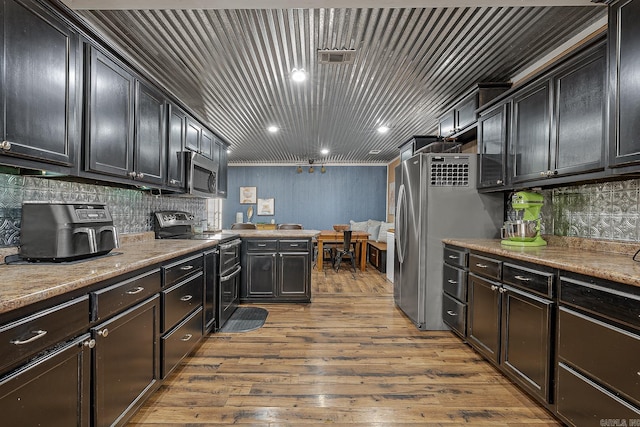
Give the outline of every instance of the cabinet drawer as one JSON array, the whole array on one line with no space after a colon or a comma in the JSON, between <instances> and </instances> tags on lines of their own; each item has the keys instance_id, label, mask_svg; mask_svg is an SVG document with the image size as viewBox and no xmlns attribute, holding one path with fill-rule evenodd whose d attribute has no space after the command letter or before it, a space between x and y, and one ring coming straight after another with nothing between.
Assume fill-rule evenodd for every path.
<instances>
[{"instance_id":1,"label":"cabinet drawer","mask_svg":"<svg viewBox=\"0 0 640 427\"><path fill-rule=\"evenodd\" d=\"M498 260L474 254L469 254L469 270L474 273L492 279L500 280L502 273L502 262Z\"/></svg>"},{"instance_id":2,"label":"cabinet drawer","mask_svg":"<svg viewBox=\"0 0 640 427\"><path fill-rule=\"evenodd\" d=\"M203 269L203 258L201 254L193 257L170 264L163 267L164 279L164 287L166 288L172 286L191 274L194 274Z\"/></svg>"},{"instance_id":3,"label":"cabinet drawer","mask_svg":"<svg viewBox=\"0 0 640 427\"><path fill-rule=\"evenodd\" d=\"M640 410L629 405L620 399L562 363L558 367L557 400L557 414L570 425L579 426L593 426L602 425L601 420L635 420L640 418Z\"/></svg>"},{"instance_id":4,"label":"cabinet drawer","mask_svg":"<svg viewBox=\"0 0 640 427\"><path fill-rule=\"evenodd\" d=\"M203 273L199 272L198 274L162 292L163 300L163 324L162 331L166 331L172 327L197 307L203 305Z\"/></svg>"},{"instance_id":5,"label":"cabinet drawer","mask_svg":"<svg viewBox=\"0 0 640 427\"><path fill-rule=\"evenodd\" d=\"M246 247L247 251L252 252L273 252L277 251L277 240L248 240L246 243Z\"/></svg>"},{"instance_id":6,"label":"cabinet drawer","mask_svg":"<svg viewBox=\"0 0 640 427\"><path fill-rule=\"evenodd\" d=\"M305 240L281 240L279 243L279 248L280 252L309 252L309 242Z\"/></svg>"},{"instance_id":7,"label":"cabinet drawer","mask_svg":"<svg viewBox=\"0 0 640 427\"><path fill-rule=\"evenodd\" d=\"M142 275L134 277L130 279L92 293L93 301L93 320L96 321L102 320L135 304L145 299L161 290L161 281L160 270L158 269Z\"/></svg>"},{"instance_id":8,"label":"cabinet drawer","mask_svg":"<svg viewBox=\"0 0 640 427\"><path fill-rule=\"evenodd\" d=\"M558 356L561 361L584 372L602 384L624 395L636 404L640 404L640 373L638 369L638 354L640 354L640 336L625 331L563 307L559 311L558 344Z\"/></svg>"},{"instance_id":9,"label":"cabinet drawer","mask_svg":"<svg viewBox=\"0 0 640 427\"><path fill-rule=\"evenodd\" d=\"M13 366L47 348L70 339L79 333L88 330L90 317L89 296L84 296L39 312L0 327L0 371Z\"/></svg>"},{"instance_id":10,"label":"cabinet drawer","mask_svg":"<svg viewBox=\"0 0 640 427\"><path fill-rule=\"evenodd\" d=\"M443 290L451 296L463 302L467 302L467 274L465 270L453 267L447 264L443 264Z\"/></svg>"},{"instance_id":11,"label":"cabinet drawer","mask_svg":"<svg viewBox=\"0 0 640 427\"><path fill-rule=\"evenodd\" d=\"M624 285L616 284L611 284L612 288L607 288L605 283L599 284L576 280L565 277L560 277L560 285L559 298L562 303L579 308L611 320L621 322L636 328L640 328L640 296L630 294L624 291ZM616 285L620 288L618 289L612 289Z\"/></svg>"},{"instance_id":12,"label":"cabinet drawer","mask_svg":"<svg viewBox=\"0 0 640 427\"><path fill-rule=\"evenodd\" d=\"M465 250L461 249L456 249L452 247L445 246L443 252L444 258L444 262L451 265L456 266L463 268L467 268L467 260L468 254Z\"/></svg>"},{"instance_id":13,"label":"cabinet drawer","mask_svg":"<svg viewBox=\"0 0 640 427\"><path fill-rule=\"evenodd\" d=\"M461 336L466 336L466 314L467 306L459 301L446 294L443 294L443 300L442 311L443 321Z\"/></svg>"},{"instance_id":14,"label":"cabinet drawer","mask_svg":"<svg viewBox=\"0 0 640 427\"><path fill-rule=\"evenodd\" d=\"M166 377L194 347L202 338L202 309L199 309L181 323L168 334L161 338L162 346L162 378Z\"/></svg>"},{"instance_id":15,"label":"cabinet drawer","mask_svg":"<svg viewBox=\"0 0 640 427\"><path fill-rule=\"evenodd\" d=\"M504 263L502 269L502 278L503 282L548 298L552 298L553 282L554 274L535 270L507 263Z\"/></svg>"}]
</instances>

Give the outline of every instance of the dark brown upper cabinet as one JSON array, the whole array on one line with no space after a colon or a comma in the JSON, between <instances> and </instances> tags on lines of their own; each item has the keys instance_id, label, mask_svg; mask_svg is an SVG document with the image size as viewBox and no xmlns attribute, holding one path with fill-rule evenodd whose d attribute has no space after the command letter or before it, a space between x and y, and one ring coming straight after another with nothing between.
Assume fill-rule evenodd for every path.
<instances>
[{"instance_id":1,"label":"dark brown upper cabinet","mask_svg":"<svg viewBox=\"0 0 640 427\"><path fill-rule=\"evenodd\" d=\"M131 71L91 45L88 49L89 62L86 125L86 170L157 185L163 185L165 176L166 136L165 99L161 92L137 79Z\"/></svg>"},{"instance_id":2,"label":"dark brown upper cabinet","mask_svg":"<svg viewBox=\"0 0 640 427\"><path fill-rule=\"evenodd\" d=\"M78 35L71 27L58 18L44 7L32 1L8 1L0 3L0 17L2 24L0 31L1 86L0 127L2 141L0 145L0 163L22 166L30 166L20 162L24 159L42 163L70 167L74 164L75 149L80 131L77 92L81 58L78 54Z\"/></svg>"},{"instance_id":3,"label":"dark brown upper cabinet","mask_svg":"<svg viewBox=\"0 0 640 427\"><path fill-rule=\"evenodd\" d=\"M640 72L640 27L638 23L640 19L640 1L634 0L614 1L609 8L609 41L610 45L609 70L610 92L609 90L610 134L609 166L616 168L640 164L640 101L640 80L638 76ZM637 167L632 169L637 172Z\"/></svg>"},{"instance_id":4,"label":"dark brown upper cabinet","mask_svg":"<svg viewBox=\"0 0 640 427\"><path fill-rule=\"evenodd\" d=\"M186 134L187 116L185 112L177 106L170 104L168 115L168 139L167 162L167 186L174 188L185 188L185 159L184 155Z\"/></svg>"},{"instance_id":5,"label":"dark brown upper cabinet","mask_svg":"<svg viewBox=\"0 0 640 427\"><path fill-rule=\"evenodd\" d=\"M478 188L494 188L502 189L506 184L506 157L510 124L511 102L505 101L482 113L478 120L478 141L479 163L479 171Z\"/></svg>"}]
</instances>

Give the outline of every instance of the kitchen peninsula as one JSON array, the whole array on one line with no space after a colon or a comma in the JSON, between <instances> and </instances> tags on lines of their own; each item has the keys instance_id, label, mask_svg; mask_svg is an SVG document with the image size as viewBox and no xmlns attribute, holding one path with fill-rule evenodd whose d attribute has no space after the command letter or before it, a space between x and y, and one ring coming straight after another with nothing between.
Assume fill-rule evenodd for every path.
<instances>
[{"instance_id":1,"label":"kitchen peninsula","mask_svg":"<svg viewBox=\"0 0 640 427\"><path fill-rule=\"evenodd\" d=\"M445 276L443 280L443 319L470 345L541 404L563 421L573 425L587 425L601 419L636 419L640 417L639 375L636 358L640 348L640 263L633 259L638 246L629 243L551 236L544 236L549 244L544 247L506 247L499 240L461 239L445 239Z\"/></svg>"}]
</instances>

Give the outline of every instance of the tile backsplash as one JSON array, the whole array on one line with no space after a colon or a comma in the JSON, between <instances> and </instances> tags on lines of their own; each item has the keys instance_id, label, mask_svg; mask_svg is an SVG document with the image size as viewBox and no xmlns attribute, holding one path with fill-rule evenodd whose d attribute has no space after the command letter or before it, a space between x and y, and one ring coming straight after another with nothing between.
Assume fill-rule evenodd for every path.
<instances>
[{"instance_id":1,"label":"tile backsplash","mask_svg":"<svg viewBox=\"0 0 640 427\"><path fill-rule=\"evenodd\" d=\"M563 187L541 191L545 198L545 205L542 210L542 227L544 233L553 235L624 241L640 241L640 214L639 203L640 179L618 181Z\"/></svg>"},{"instance_id":2,"label":"tile backsplash","mask_svg":"<svg viewBox=\"0 0 640 427\"><path fill-rule=\"evenodd\" d=\"M51 201L93 203L106 203L118 232L122 234L153 231L152 213L159 210L184 210L195 214L203 219L207 220L206 199L176 197L153 195L141 190L119 188L37 177L0 174L0 247L17 246L20 238L21 206L24 201Z\"/></svg>"}]
</instances>

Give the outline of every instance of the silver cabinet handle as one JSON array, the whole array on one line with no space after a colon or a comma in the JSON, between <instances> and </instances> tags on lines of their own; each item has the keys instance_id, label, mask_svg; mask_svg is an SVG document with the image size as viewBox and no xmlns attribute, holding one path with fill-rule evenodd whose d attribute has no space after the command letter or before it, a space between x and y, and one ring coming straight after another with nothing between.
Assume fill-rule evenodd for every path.
<instances>
[{"instance_id":1,"label":"silver cabinet handle","mask_svg":"<svg viewBox=\"0 0 640 427\"><path fill-rule=\"evenodd\" d=\"M106 337L108 336L109 332L107 328L104 329L97 332L97 333L99 336Z\"/></svg>"},{"instance_id":2,"label":"silver cabinet handle","mask_svg":"<svg viewBox=\"0 0 640 427\"><path fill-rule=\"evenodd\" d=\"M486 269L484 268L488 268L488 265L479 263L474 264L477 266L475 267Z\"/></svg>"},{"instance_id":3,"label":"silver cabinet handle","mask_svg":"<svg viewBox=\"0 0 640 427\"><path fill-rule=\"evenodd\" d=\"M185 265L187 266L182 266L181 265L180 270L184 271L188 271L194 268L194 266L192 265Z\"/></svg>"},{"instance_id":4,"label":"silver cabinet handle","mask_svg":"<svg viewBox=\"0 0 640 427\"><path fill-rule=\"evenodd\" d=\"M144 173L137 173L136 176L136 178L140 179L144 178L145 174L144 176Z\"/></svg>"},{"instance_id":5,"label":"silver cabinet handle","mask_svg":"<svg viewBox=\"0 0 640 427\"><path fill-rule=\"evenodd\" d=\"M454 312L450 310L448 310L447 313L448 315L453 316L457 316L457 313Z\"/></svg>"},{"instance_id":6,"label":"silver cabinet handle","mask_svg":"<svg viewBox=\"0 0 640 427\"><path fill-rule=\"evenodd\" d=\"M492 286L490 287L492 291L494 291L498 290L498 286L494 285L490 285Z\"/></svg>"},{"instance_id":7,"label":"silver cabinet handle","mask_svg":"<svg viewBox=\"0 0 640 427\"><path fill-rule=\"evenodd\" d=\"M451 284L458 284L458 282L454 280L448 279L447 282Z\"/></svg>"},{"instance_id":8,"label":"silver cabinet handle","mask_svg":"<svg viewBox=\"0 0 640 427\"><path fill-rule=\"evenodd\" d=\"M498 180L497 179L496 184L500 185L503 184L503 180Z\"/></svg>"},{"instance_id":9,"label":"silver cabinet handle","mask_svg":"<svg viewBox=\"0 0 640 427\"><path fill-rule=\"evenodd\" d=\"M82 345L91 349L92 349L95 347L96 343L95 339L89 339L91 340L84 341L82 344Z\"/></svg>"},{"instance_id":10,"label":"silver cabinet handle","mask_svg":"<svg viewBox=\"0 0 640 427\"><path fill-rule=\"evenodd\" d=\"M499 289L500 294L501 293L506 293L507 291L505 288L501 287Z\"/></svg>"},{"instance_id":11,"label":"silver cabinet handle","mask_svg":"<svg viewBox=\"0 0 640 427\"><path fill-rule=\"evenodd\" d=\"M185 342L190 340L193 336L192 334L188 334L184 335L180 340Z\"/></svg>"},{"instance_id":12,"label":"silver cabinet handle","mask_svg":"<svg viewBox=\"0 0 640 427\"><path fill-rule=\"evenodd\" d=\"M545 171L541 171L540 174L540 176L545 177L547 176L547 172Z\"/></svg>"},{"instance_id":13,"label":"silver cabinet handle","mask_svg":"<svg viewBox=\"0 0 640 427\"><path fill-rule=\"evenodd\" d=\"M35 335L30 338L25 340L20 340L18 339L10 341L11 344L17 345L21 345L28 344L37 340L43 337L47 334L47 330L37 330L30 332L34 334Z\"/></svg>"},{"instance_id":14,"label":"silver cabinet handle","mask_svg":"<svg viewBox=\"0 0 640 427\"><path fill-rule=\"evenodd\" d=\"M180 300L184 302L191 301L189 300L193 299L193 297L192 295L186 295L180 298Z\"/></svg>"},{"instance_id":15,"label":"silver cabinet handle","mask_svg":"<svg viewBox=\"0 0 640 427\"><path fill-rule=\"evenodd\" d=\"M132 178L135 178L136 176L136 172L134 171L132 171L128 173L128 176Z\"/></svg>"},{"instance_id":16,"label":"silver cabinet handle","mask_svg":"<svg viewBox=\"0 0 640 427\"><path fill-rule=\"evenodd\" d=\"M262 243L261 245L260 243L256 245L259 247L266 247L266 244Z\"/></svg>"},{"instance_id":17,"label":"silver cabinet handle","mask_svg":"<svg viewBox=\"0 0 640 427\"><path fill-rule=\"evenodd\" d=\"M135 287L137 288L133 288L125 292L130 295L134 295L139 293L143 291L144 289L144 287Z\"/></svg>"},{"instance_id":18,"label":"silver cabinet handle","mask_svg":"<svg viewBox=\"0 0 640 427\"><path fill-rule=\"evenodd\" d=\"M174 179L172 179L169 181L171 182L169 183L174 185L178 183L178 181Z\"/></svg>"},{"instance_id":19,"label":"silver cabinet handle","mask_svg":"<svg viewBox=\"0 0 640 427\"><path fill-rule=\"evenodd\" d=\"M515 278L515 279L526 282L530 281L531 279L524 276L518 275L514 276Z\"/></svg>"},{"instance_id":20,"label":"silver cabinet handle","mask_svg":"<svg viewBox=\"0 0 640 427\"><path fill-rule=\"evenodd\" d=\"M11 147L12 143L9 141L5 140L0 143L0 149L2 149L8 151L12 148Z\"/></svg>"},{"instance_id":21,"label":"silver cabinet handle","mask_svg":"<svg viewBox=\"0 0 640 427\"><path fill-rule=\"evenodd\" d=\"M456 260L460 258L458 256L450 255L449 254L448 258L454 260Z\"/></svg>"}]
</instances>

